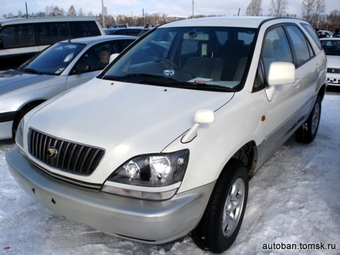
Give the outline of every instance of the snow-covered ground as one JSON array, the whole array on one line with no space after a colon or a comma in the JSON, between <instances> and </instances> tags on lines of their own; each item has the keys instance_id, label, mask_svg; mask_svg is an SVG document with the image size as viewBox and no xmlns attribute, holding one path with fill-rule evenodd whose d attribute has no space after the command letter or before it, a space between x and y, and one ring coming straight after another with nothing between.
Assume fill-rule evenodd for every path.
<instances>
[{"instance_id":1,"label":"snow-covered ground","mask_svg":"<svg viewBox=\"0 0 340 255\"><path fill-rule=\"evenodd\" d=\"M276 153L270 159L250 182L249 198L246 212L242 227L235 243L225 254L340 254L340 93L328 93L323 103L322 118L318 134L314 142L308 145L299 144L292 138ZM89 227L69 220L53 213L36 202L25 193L21 189L11 176L5 161L5 153L15 145L7 141L0 141L0 254L12 255L35 255L60 254L87 255L92 254L101 255L106 254L125 255L188 254L192 255L211 254L197 248L189 236L170 244L154 246L123 240L100 232Z\"/></svg>"}]
</instances>

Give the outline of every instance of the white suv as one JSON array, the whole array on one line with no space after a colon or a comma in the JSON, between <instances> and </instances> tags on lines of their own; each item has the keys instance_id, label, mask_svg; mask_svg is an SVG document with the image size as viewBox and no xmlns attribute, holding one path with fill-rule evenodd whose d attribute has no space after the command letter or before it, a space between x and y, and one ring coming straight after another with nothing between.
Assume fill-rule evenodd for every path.
<instances>
[{"instance_id":1,"label":"white suv","mask_svg":"<svg viewBox=\"0 0 340 255\"><path fill-rule=\"evenodd\" d=\"M171 23L158 27L139 39L130 47L116 58L100 75L82 86L49 101L29 112L20 123L16 138L17 146L7 154L8 164L14 177L30 195L55 212L103 231L127 239L153 244L159 244L172 241L190 233L199 247L216 252L223 252L233 243L239 231L246 207L248 188L248 181L271 155L293 134L303 143L309 143L315 138L320 120L321 105L326 89L326 58L319 41L311 26L303 20L261 17L233 18L220 18L189 19Z\"/></svg>"}]
</instances>

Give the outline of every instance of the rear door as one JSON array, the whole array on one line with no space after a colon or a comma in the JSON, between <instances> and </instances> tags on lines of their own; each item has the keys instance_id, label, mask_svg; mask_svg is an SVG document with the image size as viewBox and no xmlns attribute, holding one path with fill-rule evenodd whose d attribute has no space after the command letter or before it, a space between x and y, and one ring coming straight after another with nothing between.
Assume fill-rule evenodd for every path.
<instances>
[{"instance_id":1,"label":"rear door","mask_svg":"<svg viewBox=\"0 0 340 255\"><path fill-rule=\"evenodd\" d=\"M322 67L322 63L320 63L320 59L317 58L315 53L312 48L311 43L306 37L301 30L297 25L286 25L286 30L290 40L292 48L296 69L297 79L300 79L301 93L301 97L300 99L302 104L300 110L300 115L297 123L301 124L308 117L314 104L316 95L316 91L318 80L319 74Z\"/></svg>"}]
</instances>

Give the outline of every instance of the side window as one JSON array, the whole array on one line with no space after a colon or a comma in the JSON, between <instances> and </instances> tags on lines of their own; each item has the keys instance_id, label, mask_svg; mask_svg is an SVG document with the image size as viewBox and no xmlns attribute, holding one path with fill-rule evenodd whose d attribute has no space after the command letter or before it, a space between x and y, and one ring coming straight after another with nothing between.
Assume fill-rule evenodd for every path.
<instances>
[{"instance_id":1,"label":"side window","mask_svg":"<svg viewBox=\"0 0 340 255\"><path fill-rule=\"evenodd\" d=\"M3 47L4 49L17 48L22 47L35 46L36 44L33 24L22 24L18 25L4 26L1 31L1 36Z\"/></svg>"},{"instance_id":2,"label":"side window","mask_svg":"<svg viewBox=\"0 0 340 255\"><path fill-rule=\"evenodd\" d=\"M114 52L111 54L115 53L119 53L125 49L127 47L134 41L131 40L124 40L120 41L118 49L119 51Z\"/></svg>"},{"instance_id":3,"label":"side window","mask_svg":"<svg viewBox=\"0 0 340 255\"><path fill-rule=\"evenodd\" d=\"M292 53L289 46L288 40L284 31L283 27L276 27L267 32L264 38L261 55L261 59L263 62L265 72L268 76L269 67L272 62L288 62L293 63Z\"/></svg>"},{"instance_id":4,"label":"side window","mask_svg":"<svg viewBox=\"0 0 340 255\"><path fill-rule=\"evenodd\" d=\"M59 33L57 28L56 23L37 23L36 26L36 28L38 39L40 43L40 45L49 45L54 43L60 41L60 38Z\"/></svg>"},{"instance_id":5,"label":"side window","mask_svg":"<svg viewBox=\"0 0 340 255\"><path fill-rule=\"evenodd\" d=\"M92 47L85 52L76 65L77 67L82 66L81 70L88 72L99 70L101 70L106 67L109 62L110 57L116 50L117 52L118 45L118 41L116 42L111 43L113 42L107 43L109 42L99 44Z\"/></svg>"},{"instance_id":6,"label":"side window","mask_svg":"<svg viewBox=\"0 0 340 255\"><path fill-rule=\"evenodd\" d=\"M76 38L80 37L93 36L101 35L99 29L96 24L97 23L89 21L87 22L70 22L70 25L72 29L74 37Z\"/></svg>"},{"instance_id":7,"label":"side window","mask_svg":"<svg viewBox=\"0 0 340 255\"><path fill-rule=\"evenodd\" d=\"M304 28L311 36L320 49L322 48L321 45L320 41L312 26L308 24L302 23L301 24Z\"/></svg>"},{"instance_id":8,"label":"side window","mask_svg":"<svg viewBox=\"0 0 340 255\"><path fill-rule=\"evenodd\" d=\"M291 40L297 63L298 66L307 61L312 57L314 56L314 53L309 43L299 28L295 26L287 26L287 32Z\"/></svg>"},{"instance_id":9,"label":"side window","mask_svg":"<svg viewBox=\"0 0 340 255\"><path fill-rule=\"evenodd\" d=\"M57 24L57 25L60 37L60 40L64 40L72 38L69 28L66 22L60 22L58 23Z\"/></svg>"}]
</instances>

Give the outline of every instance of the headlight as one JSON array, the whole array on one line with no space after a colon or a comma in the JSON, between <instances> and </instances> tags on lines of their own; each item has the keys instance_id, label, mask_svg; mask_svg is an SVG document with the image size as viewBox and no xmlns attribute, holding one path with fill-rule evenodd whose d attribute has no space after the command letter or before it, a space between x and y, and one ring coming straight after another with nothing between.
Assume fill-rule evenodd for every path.
<instances>
[{"instance_id":1,"label":"headlight","mask_svg":"<svg viewBox=\"0 0 340 255\"><path fill-rule=\"evenodd\" d=\"M122 195L155 200L167 199L173 196L176 192L182 180L188 163L189 155L189 150L184 150L172 153L138 156L131 159L126 162L115 171L110 176L105 183L102 190L106 192Z\"/></svg>"},{"instance_id":2,"label":"headlight","mask_svg":"<svg viewBox=\"0 0 340 255\"><path fill-rule=\"evenodd\" d=\"M24 118L22 118L17 128L15 137L15 141L17 145L19 148L20 149L24 148L23 147L23 138L24 122Z\"/></svg>"}]
</instances>

